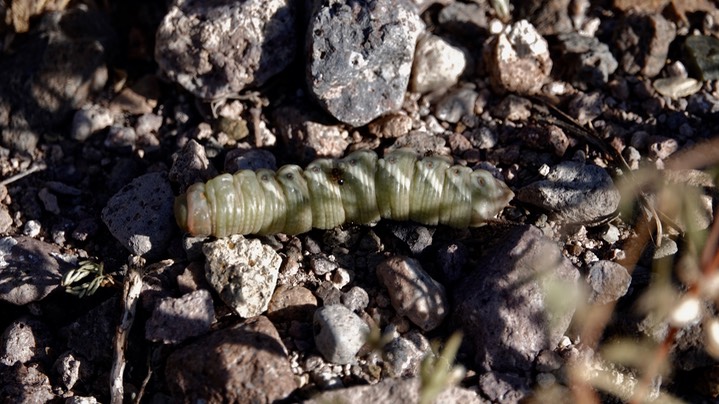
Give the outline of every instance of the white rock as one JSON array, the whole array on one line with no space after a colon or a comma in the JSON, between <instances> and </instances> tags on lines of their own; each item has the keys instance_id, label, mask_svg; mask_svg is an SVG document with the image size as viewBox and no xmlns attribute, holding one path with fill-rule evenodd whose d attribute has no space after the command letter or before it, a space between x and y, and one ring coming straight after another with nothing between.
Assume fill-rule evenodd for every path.
<instances>
[{"instance_id":1,"label":"white rock","mask_svg":"<svg viewBox=\"0 0 719 404\"><path fill-rule=\"evenodd\" d=\"M426 93L451 87L456 83L466 67L467 63L467 58L464 52L460 49L451 45L439 36L428 34L424 34L419 40L415 52L415 57L411 82L413 91L422 93Z\"/></svg>"},{"instance_id":2,"label":"white rock","mask_svg":"<svg viewBox=\"0 0 719 404\"><path fill-rule=\"evenodd\" d=\"M317 310L314 315L313 326L316 347L327 361L337 364L347 364L353 362L356 354L363 345L369 332L369 327L362 319L345 306L337 304L325 306Z\"/></svg>"},{"instance_id":3,"label":"white rock","mask_svg":"<svg viewBox=\"0 0 719 404\"><path fill-rule=\"evenodd\" d=\"M240 235L234 235L203 245L203 252L207 259L205 268L207 280L227 305L231 307L241 316L247 318L259 315L267 310L271 297L276 285L282 259L271 247L264 245L258 240L248 240Z\"/></svg>"}]
</instances>

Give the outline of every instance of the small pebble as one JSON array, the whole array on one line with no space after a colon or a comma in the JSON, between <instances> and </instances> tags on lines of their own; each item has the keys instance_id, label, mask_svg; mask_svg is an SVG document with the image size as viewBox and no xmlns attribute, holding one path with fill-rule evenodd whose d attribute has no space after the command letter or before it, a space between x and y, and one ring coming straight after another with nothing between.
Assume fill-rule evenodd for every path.
<instances>
[{"instance_id":1,"label":"small pebble","mask_svg":"<svg viewBox=\"0 0 719 404\"><path fill-rule=\"evenodd\" d=\"M366 323L349 309L342 305L330 305L321 307L315 312L313 323L315 343L317 348L327 361L336 364L348 364L355 360L355 356L364 343L369 330Z\"/></svg>"},{"instance_id":2,"label":"small pebble","mask_svg":"<svg viewBox=\"0 0 719 404\"><path fill-rule=\"evenodd\" d=\"M618 228L612 224L609 224L607 228L602 235L602 239L611 244L616 243L619 239L620 233Z\"/></svg>"},{"instance_id":3,"label":"small pebble","mask_svg":"<svg viewBox=\"0 0 719 404\"><path fill-rule=\"evenodd\" d=\"M631 281L631 277L626 268L619 264L611 261L602 260L593 264L590 268L587 280L592 290L590 297L590 302L597 304L605 304L615 301L627 293Z\"/></svg>"},{"instance_id":4,"label":"small pebble","mask_svg":"<svg viewBox=\"0 0 719 404\"><path fill-rule=\"evenodd\" d=\"M661 245L655 249L653 259L659 259L663 258L668 257L677 253L678 252L678 248L677 244L674 240L667 236L663 236L661 240Z\"/></svg>"},{"instance_id":5,"label":"small pebble","mask_svg":"<svg viewBox=\"0 0 719 404\"><path fill-rule=\"evenodd\" d=\"M39 221L35 220L30 220L25 223L25 224L23 228L23 235L30 237L34 237L38 236L41 230L41 225Z\"/></svg>"},{"instance_id":6,"label":"small pebble","mask_svg":"<svg viewBox=\"0 0 719 404\"><path fill-rule=\"evenodd\" d=\"M353 277L352 272L347 270L343 268L339 268L331 274L330 279L337 289L341 289L345 286L350 283Z\"/></svg>"},{"instance_id":7,"label":"small pebble","mask_svg":"<svg viewBox=\"0 0 719 404\"><path fill-rule=\"evenodd\" d=\"M404 315L425 331L434 329L441 324L449 310L449 303L443 286L429 276L422 267L419 261L406 257L396 256L386 260L377 267L377 276L388 292L393 306L399 315Z\"/></svg>"},{"instance_id":8,"label":"small pebble","mask_svg":"<svg viewBox=\"0 0 719 404\"><path fill-rule=\"evenodd\" d=\"M83 142L88 139L91 135L111 125L114 121L110 111L103 107L93 105L79 110L78 110L73 117L71 132L71 138L77 141Z\"/></svg>"},{"instance_id":9,"label":"small pebble","mask_svg":"<svg viewBox=\"0 0 719 404\"><path fill-rule=\"evenodd\" d=\"M689 96L698 92L702 87L703 83L693 78L683 77L670 77L668 78L661 78L654 81L653 86L656 91L661 95L669 97L673 99L677 99Z\"/></svg>"},{"instance_id":10,"label":"small pebble","mask_svg":"<svg viewBox=\"0 0 719 404\"><path fill-rule=\"evenodd\" d=\"M357 286L353 286L350 290L342 294L341 301L342 304L354 312L359 312L363 310L368 306L369 302L369 296L367 292L362 288Z\"/></svg>"}]
</instances>

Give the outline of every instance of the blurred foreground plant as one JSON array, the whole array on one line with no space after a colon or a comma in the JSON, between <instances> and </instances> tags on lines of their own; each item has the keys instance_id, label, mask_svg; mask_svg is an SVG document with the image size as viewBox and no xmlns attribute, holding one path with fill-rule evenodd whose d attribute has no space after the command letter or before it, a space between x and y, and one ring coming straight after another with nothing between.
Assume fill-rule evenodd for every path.
<instances>
[{"instance_id":1,"label":"blurred foreground plant","mask_svg":"<svg viewBox=\"0 0 719 404\"><path fill-rule=\"evenodd\" d=\"M439 394L445 389L455 385L464 377L465 371L463 367L458 365L453 365L456 355L461 343L462 335L460 332L455 332L447 341L440 353L437 342L433 344L432 349L434 354L429 354L423 359L420 370L420 404L431 404Z\"/></svg>"},{"instance_id":2,"label":"blurred foreground plant","mask_svg":"<svg viewBox=\"0 0 719 404\"><path fill-rule=\"evenodd\" d=\"M665 162L665 170L647 168L625 173L623 181L619 185L624 204L623 215L637 218L633 227L634 236L625 243L626 258L618 260L631 274L650 245L658 248L669 235L683 239L682 247L673 260L653 260L652 278L635 306L648 324L645 337L615 338L610 341L602 341L604 331L613 316L616 303L589 305L581 309L579 340L598 354L573 361L569 367L569 375L576 402L599 402L595 388L632 403L658 400L662 402L682 402L659 389L664 379L672 373L670 355L678 337L691 327L701 327L704 337L704 350L714 358L719 360L719 321L714 304L719 298L719 216L712 214L712 193L716 195L716 180L711 168L719 166L719 139L715 139L673 156Z\"/></svg>"}]
</instances>

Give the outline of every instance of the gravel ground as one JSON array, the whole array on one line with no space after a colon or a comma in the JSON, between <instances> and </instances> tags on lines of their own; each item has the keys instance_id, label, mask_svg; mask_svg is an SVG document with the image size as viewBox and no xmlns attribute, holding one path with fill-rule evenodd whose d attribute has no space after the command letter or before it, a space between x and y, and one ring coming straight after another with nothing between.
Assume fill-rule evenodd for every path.
<instances>
[{"instance_id":1,"label":"gravel ground","mask_svg":"<svg viewBox=\"0 0 719 404\"><path fill-rule=\"evenodd\" d=\"M587 0L507 1L329 1L249 0L241 2L53 2L1 1L0 102L0 330L0 402L370 402L643 402L714 402L719 394L719 324L716 308L719 227L713 228L719 145L714 137L719 109L719 10L713 1ZM372 173L409 148L429 168L487 170L482 184L499 184L503 196L487 197L498 212L481 227L455 228L425 212L413 220L370 220L329 203L322 211L329 224L297 235L286 235L267 224L259 235L193 236L177 227L173 198L220 174L253 169L268 178L286 164L332 167L324 182L342 186L361 149ZM431 198L419 204L443 218L460 211L460 203L443 205ZM356 191L351 207L364 210L375 183L374 176ZM255 201L273 201L269 190L240 196L246 209ZM377 195L402 195L378 184Z\"/></svg>"}]
</instances>

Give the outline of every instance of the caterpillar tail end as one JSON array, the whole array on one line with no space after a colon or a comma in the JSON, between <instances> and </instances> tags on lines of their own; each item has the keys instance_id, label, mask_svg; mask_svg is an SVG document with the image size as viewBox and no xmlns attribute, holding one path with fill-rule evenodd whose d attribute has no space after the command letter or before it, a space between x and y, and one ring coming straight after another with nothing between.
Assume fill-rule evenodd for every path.
<instances>
[{"instance_id":1,"label":"caterpillar tail end","mask_svg":"<svg viewBox=\"0 0 719 404\"><path fill-rule=\"evenodd\" d=\"M188 212L186 194L183 194L176 197L174 201L174 205L173 209L175 217L176 222L179 228L185 232L189 231L187 224Z\"/></svg>"},{"instance_id":2,"label":"caterpillar tail end","mask_svg":"<svg viewBox=\"0 0 719 404\"><path fill-rule=\"evenodd\" d=\"M193 236L207 236L212 234L212 223L210 219L210 208L204 190L204 184L198 183L189 187L186 193L177 196L174 202L174 211L176 222L181 229Z\"/></svg>"}]
</instances>

